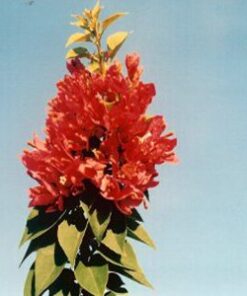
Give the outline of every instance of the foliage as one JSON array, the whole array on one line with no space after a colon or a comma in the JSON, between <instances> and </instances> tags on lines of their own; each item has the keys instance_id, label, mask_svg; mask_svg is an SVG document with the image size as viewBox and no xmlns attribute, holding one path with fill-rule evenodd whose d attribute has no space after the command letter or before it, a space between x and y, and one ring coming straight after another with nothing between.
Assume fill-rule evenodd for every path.
<instances>
[{"instance_id":1,"label":"foliage","mask_svg":"<svg viewBox=\"0 0 247 296\"><path fill-rule=\"evenodd\" d=\"M39 227L33 227L36 218L43 215L42 209L34 208L31 212L28 218L24 234L25 240L22 239L22 244L30 241L28 249L28 253L25 258L35 251L37 255L35 260L32 264L26 280L24 292L24 296L34 296L42 295L48 290L50 295L93 295L97 296L110 295L126 295L127 291L122 280L121 275L129 278L148 287L152 287L145 277L141 268L137 262L135 253L129 242L129 238L133 238L143 242L153 247L153 242L152 242L140 221L141 218L137 211L128 217L109 204L104 210L100 207L99 196L95 195L85 202L85 198L80 197L78 201L77 206L67 210L58 217L57 212L46 214L50 221L41 232Z\"/></svg>"},{"instance_id":2,"label":"foliage","mask_svg":"<svg viewBox=\"0 0 247 296\"><path fill-rule=\"evenodd\" d=\"M49 104L48 117L46 123L46 139L42 142L36 135L29 145L33 150L25 150L22 159L29 175L40 184L30 189L30 211L20 245L29 244L21 263L34 252L36 256L29 270L24 287L24 296L39 296L47 293L51 296L107 296L128 295L123 279L127 277L147 287L152 288L137 260L136 254L130 242L132 238L155 249L155 244L143 226L143 220L136 208L143 202L146 208L149 201L148 189L157 185L155 165L176 160L173 150L176 145L176 139L170 139L172 133L162 136L165 126L162 116L147 117L145 113L155 94L154 84L140 81L142 71L137 54L127 55L126 59L127 77L123 75L120 64L113 60L130 33L124 31L117 32L106 37L106 50L102 46L102 38L107 29L127 13L117 12L100 21L102 8L98 2L91 10L87 9L80 15L74 15L75 20L72 24L80 30L69 37L66 46L75 46L66 53L67 67L71 75L66 75L63 81L58 82L58 95ZM81 63L81 59L87 61L86 67ZM90 44L94 46L94 52L90 51Z\"/></svg>"},{"instance_id":3,"label":"foliage","mask_svg":"<svg viewBox=\"0 0 247 296\"><path fill-rule=\"evenodd\" d=\"M68 39L66 46L74 45L76 43L86 42L90 43L94 45L96 50L90 54L88 50L84 46L80 47L74 48L68 51L66 58L76 58L74 57L84 58L88 59L89 63L89 67L94 70L104 72L107 65L115 56L120 48L128 37L128 32L117 32L107 37L107 49L103 50L102 47L102 39L103 35L108 28L118 20L128 13L118 12L113 14L109 16L105 19L101 21L100 16L102 9L98 1L94 8L90 10L85 9L82 15L74 15L75 21L70 23L83 31L81 32L77 32L71 35Z\"/></svg>"}]
</instances>

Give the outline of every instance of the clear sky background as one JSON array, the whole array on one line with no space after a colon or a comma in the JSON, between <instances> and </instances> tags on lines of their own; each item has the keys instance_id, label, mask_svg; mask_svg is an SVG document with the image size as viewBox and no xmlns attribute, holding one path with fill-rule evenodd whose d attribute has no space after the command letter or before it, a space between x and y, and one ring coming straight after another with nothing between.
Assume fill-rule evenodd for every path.
<instances>
[{"instance_id":1,"label":"clear sky background","mask_svg":"<svg viewBox=\"0 0 247 296\"><path fill-rule=\"evenodd\" d=\"M121 51L121 59L129 51L139 51L145 69L144 80L156 82L157 94L149 113L165 115L169 129L175 131L179 141L177 152L181 163L177 166L164 166L159 169L161 185L151 191L151 205L149 211L143 211L146 226L157 244L157 251L149 250L146 246L136 245L140 262L155 288L154 292L128 281L130 295L137 296L247 296L247 182L246 178L247 162L247 80L247 0L128 0L122 1L104 0L105 14L117 11L130 11L129 15L117 24L114 29L135 31ZM18 251L18 245L28 212L27 207L28 202L27 189L32 183L18 159L19 155L34 131L39 132L44 128L46 102L56 93L55 83L65 74L65 40L75 29L69 26L70 14L79 12L86 6L92 6L95 1L69 0L38 0L31 6L25 4L25 0L0 0L0 166L1 170L0 179L0 296L23 296L22 288L30 262L17 269L25 248Z\"/></svg>"}]
</instances>

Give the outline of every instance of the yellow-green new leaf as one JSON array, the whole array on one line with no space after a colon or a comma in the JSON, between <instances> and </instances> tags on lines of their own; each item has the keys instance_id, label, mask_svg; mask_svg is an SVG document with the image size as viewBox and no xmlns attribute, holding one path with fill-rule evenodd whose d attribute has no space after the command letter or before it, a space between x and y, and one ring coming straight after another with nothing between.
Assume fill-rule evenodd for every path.
<instances>
[{"instance_id":1,"label":"yellow-green new leaf","mask_svg":"<svg viewBox=\"0 0 247 296\"><path fill-rule=\"evenodd\" d=\"M34 233L29 233L28 229L26 228L28 227L26 227L22 236L19 246L22 246L25 242L29 240L33 234ZM39 211L38 210L34 208L35 209L32 209L28 216L27 221L28 221L38 216L39 215Z\"/></svg>"},{"instance_id":2,"label":"yellow-green new leaf","mask_svg":"<svg viewBox=\"0 0 247 296\"><path fill-rule=\"evenodd\" d=\"M120 18L126 15L127 15L127 13L119 12L114 14L113 14L107 17L102 23L102 28L104 32L111 24L112 24Z\"/></svg>"},{"instance_id":3,"label":"yellow-green new leaf","mask_svg":"<svg viewBox=\"0 0 247 296\"><path fill-rule=\"evenodd\" d=\"M46 214L42 214L42 216L38 210L34 208L35 209L32 209L27 219L27 221L25 229L21 240L19 245L20 247L26 242L31 239L33 240L33 239L37 238L45 233L55 226L64 215L66 213L64 212L59 216L60 215Z\"/></svg>"},{"instance_id":4,"label":"yellow-green new leaf","mask_svg":"<svg viewBox=\"0 0 247 296\"><path fill-rule=\"evenodd\" d=\"M81 33L77 32L79 33L75 33L70 36L66 44L66 48L67 47L72 44L78 42L82 42L89 41L90 39L91 34L88 32Z\"/></svg>"},{"instance_id":5,"label":"yellow-green new leaf","mask_svg":"<svg viewBox=\"0 0 247 296\"><path fill-rule=\"evenodd\" d=\"M131 270L127 270L122 274L133 280L149 288L153 289L153 286L152 285L145 276L143 272Z\"/></svg>"},{"instance_id":6,"label":"yellow-green new leaf","mask_svg":"<svg viewBox=\"0 0 247 296\"><path fill-rule=\"evenodd\" d=\"M53 295L56 296L64 296L64 293L61 291L60 291L55 294Z\"/></svg>"},{"instance_id":7,"label":"yellow-green new leaf","mask_svg":"<svg viewBox=\"0 0 247 296\"><path fill-rule=\"evenodd\" d=\"M126 241L125 243L123 255L121 259L121 263L129 269L124 271L124 274L129 277L138 282L150 288L153 288L149 281L146 278L143 272L141 267L139 266L134 250L130 244Z\"/></svg>"},{"instance_id":8,"label":"yellow-green new leaf","mask_svg":"<svg viewBox=\"0 0 247 296\"><path fill-rule=\"evenodd\" d=\"M87 24L88 24L87 19L82 17L83 16L77 15L72 15L78 20L76 21L71 23L71 25L82 28L86 28Z\"/></svg>"},{"instance_id":9,"label":"yellow-green new leaf","mask_svg":"<svg viewBox=\"0 0 247 296\"><path fill-rule=\"evenodd\" d=\"M58 240L60 245L70 262L72 266L74 266L75 260L81 243L84 235L85 233L86 227L83 231L79 231L76 227L77 226L70 224L70 226L66 220L65 220L59 225L57 234L58 236Z\"/></svg>"},{"instance_id":10,"label":"yellow-green new leaf","mask_svg":"<svg viewBox=\"0 0 247 296\"><path fill-rule=\"evenodd\" d=\"M98 209L95 209L89 218L89 222L92 230L95 236L98 241L101 241L110 222L111 216L111 212L105 213L108 215L102 215Z\"/></svg>"},{"instance_id":11,"label":"yellow-green new leaf","mask_svg":"<svg viewBox=\"0 0 247 296\"><path fill-rule=\"evenodd\" d=\"M101 256L102 257L109 263L113 264L115 266L123 268L126 268L126 266L125 266L119 262L113 259L106 255L101 251L99 251L99 253Z\"/></svg>"},{"instance_id":12,"label":"yellow-green new leaf","mask_svg":"<svg viewBox=\"0 0 247 296\"><path fill-rule=\"evenodd\" d=\"M107 294L105 295L108 296L127 296L130 294L126 293L116 293L111 291Z\"/></svg>"},{"instance_id":13,"label":"yellow-green new leaf","mask_svg":"<svg viewBox=\"0 0 247 296\"><path fill-rule=\"evenodd\" d=\"M97 62L92 62L94 63L90 63L88 66L89 71L91 72L95 72L99 70L99 63Z\"/></svg>"},{"instance_id":14,"label":"yellow-green new leaf","mask_svg":"<svg viewBox=\"0 0 247 296\"><path fill-rule=\"evenodd\" d=\"M53 283L61 273L64 267L65 262L59 266L55 257L55 250L56 246L55 243L53 244L48 246L40 249L38 250L36 259L35 264L35 287L36 295L39 295Z\"/></svg>"},{"instance_id":15,"label":"yellow-green new leaf","mask_svg":"<svg viewBox=\"0 0 247 296\"><path fill-rule=\"evenodd\" d=\"M68 51L65 58L68 59L77 57L79 55L75 52L76 51L72 49Z\"/></svg>"},{"instance_id":16,"label":"yellow-green new leaf","mask_svg":"<svg viewBox=\"0 0 247 296\"><path fill-rule=\"evenodd\" d=\"M102 245L103 244L116 253L121 255L123 253L125 242L126 235L126 231L125 231L121 233L114 233L110 228L108 231L107 229L106 235L102 241Z\"/></svg>"},{"instance_id":17,"label":"yellow-green new leaf","mask_svg":"<svg viewBox=\"0 0 247 296\"><path fill-rule=\"evenodd\" d=\"M92 17L94 18L98 18L100 13L102 9L103 8L99 5L99 1L98 0L95 6L92 10Z\"/></svg>"},{"instance_id":18,"label":"yellow-green new leaf","mask_svg":"<svg viewBox=\"0 0 247 296\"><path fill-rule=\"evenodd\" d=\"M128 32L118 32L111 35L107 38L107 43L109 54L109 56L113 59L117 52L123 44L124 42L127 38L129 34Z\"/></svg>"},{"instance_id":19,"label":"yellow-green new leaf","mask_svg":"<svg viewBox=\"0 0 247 296\"><path fill-rule=\"evenodd\" d=\"M90 293L95 296L103 296L105 291L108 279L108 266L107 264L99 266L87 266L85 265L81 262L79 262L75 270L75 276L81 287L88 291Z\"/></svg>"},{"instance_id":20,"label":"yellow-green new leaf","mask_svg":"<svg viewBox=\"0 0 247 296\"><path fill-rule=\"evenodd\" d=\"M25 283L24 290L24 296L34 296L35 292L34 294L33 288L34 274L34 264L33 264L30 269L27 276Z\"/></svg>"},{"instance_id":21,"label":"yellow-green new leaf","mask_svg":"<svg viewBox=\"0 0 247 296\"><path fill-rule=\"evenodd\" d=\"M129 242L125 241L123 254L121 258L121 263L125 266L134 270L137 270L142 271L141 268L138 263L134 250Z\"/></svg>"},{"instance_id":22,"label":"yellow-green new leaf","mask_svg":"<svg viewBox=\"0 0 247 296\"><path fill-rule=\"evenodd\" d=\"M128 236L130 236L132 238L142 242L155 249L156 248L154 243L153 241L146 230L145 229L141 224L135 223L135 226L133 227L129 227L128 232Z\"/></svg>"}]
</instances>

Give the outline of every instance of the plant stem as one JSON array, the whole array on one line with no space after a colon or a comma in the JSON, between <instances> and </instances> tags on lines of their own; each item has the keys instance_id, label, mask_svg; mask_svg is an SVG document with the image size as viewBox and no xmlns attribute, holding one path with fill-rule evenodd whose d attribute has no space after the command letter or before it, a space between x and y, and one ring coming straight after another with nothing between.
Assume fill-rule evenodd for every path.
<instances>
[{"instance_id":1,"label":"plant stem","mask_svg":"<svg viewBox=\"0 0 247 296\"><path fill-rule=\"evenodd\" d=\"M104 67L101 48L101 44L100 37L99 39L97 35L96 41L96 45L98 53L99 63L99 67L101 75L102 74L104 74Z\"/></svg>"}]
</instances>

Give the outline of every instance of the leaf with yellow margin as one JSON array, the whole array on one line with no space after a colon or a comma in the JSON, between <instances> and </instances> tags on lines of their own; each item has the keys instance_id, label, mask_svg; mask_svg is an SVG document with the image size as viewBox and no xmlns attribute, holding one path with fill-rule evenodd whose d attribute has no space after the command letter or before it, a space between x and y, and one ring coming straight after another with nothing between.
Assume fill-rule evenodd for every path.
<instances>
[{"instance_id":1,"label":"leaf with yellow margin","mask_svg":"<svg viewBox=\"0 0 247 296\"><path fill-rule=\"evenodd\" d=\"M86 48L80 47L79 47L69 50L67 54L66 55L66 59L68 59L77 57L84 58L82 57L87 57L89 56L89 52Z\"/></svg>"}]
</instances>

